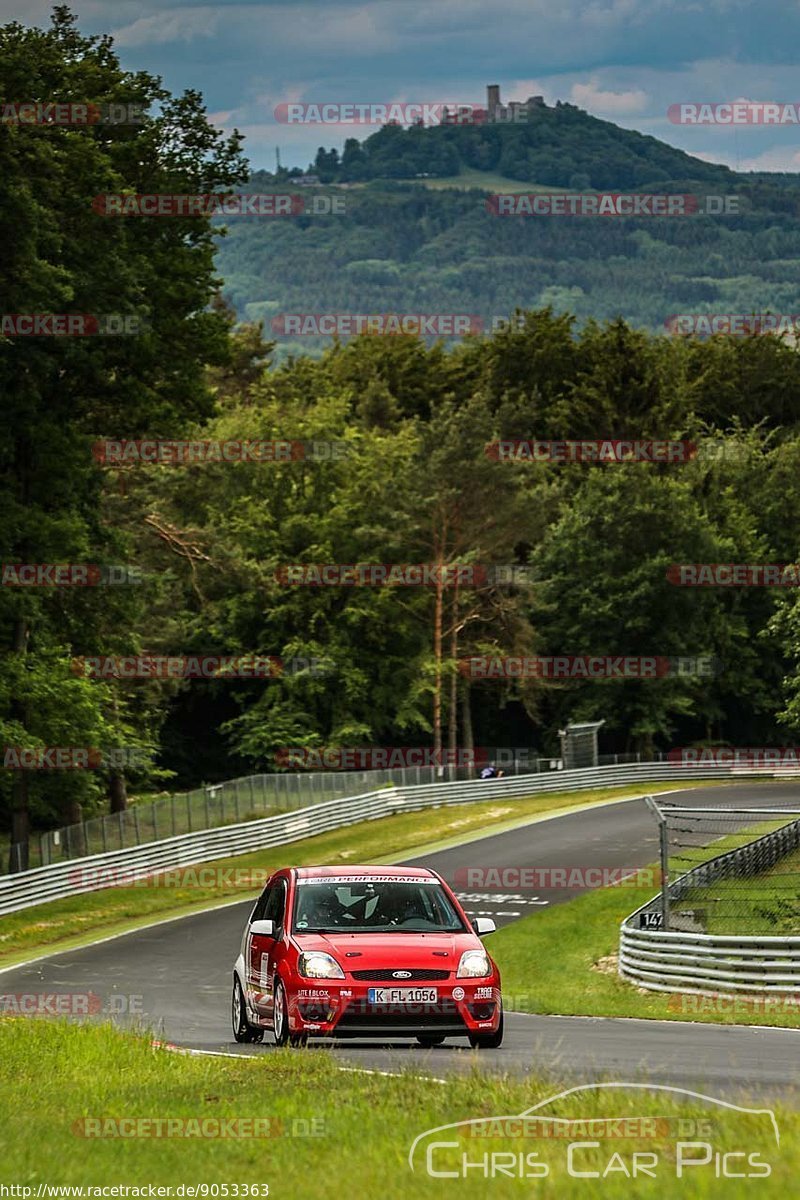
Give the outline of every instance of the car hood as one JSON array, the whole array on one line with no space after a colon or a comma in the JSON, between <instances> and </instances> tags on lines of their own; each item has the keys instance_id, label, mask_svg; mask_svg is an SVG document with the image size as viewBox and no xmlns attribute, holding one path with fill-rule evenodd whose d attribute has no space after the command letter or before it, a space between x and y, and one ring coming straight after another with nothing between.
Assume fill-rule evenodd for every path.
<instances>
[{"instance_id":1,"label":"car hood","mask_svg":"<svg viewBox=\"0 0 800 1200\"><path fill-rule=\"evenodd\" d=\"M360 971L368 969L411 968L427 968L456 971L463 951L483 948L477 936L469 933L414 933L372 934L342 933L309 934L295 933L294 940L302 951L321 951L332 955L346 971Z\"/></svg>"}]
</instances>

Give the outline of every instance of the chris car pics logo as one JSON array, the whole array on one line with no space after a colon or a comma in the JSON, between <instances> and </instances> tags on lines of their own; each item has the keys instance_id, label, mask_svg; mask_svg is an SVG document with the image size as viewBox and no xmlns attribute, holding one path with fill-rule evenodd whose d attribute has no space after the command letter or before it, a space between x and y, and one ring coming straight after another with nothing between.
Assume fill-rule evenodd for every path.
<instances>
[{"instance_id":1,"label":"chris car pics logo","mask_svg":"<svg viewBox=\"0 0 800 1200\"><path fill-rule=\"evenodd\" d=\"M655 1179L669 1186L670 1180L681 1181L668 1193L705 1191L710 1179L762 1180L771 1176L781 1137L773 1110L746 1108L702 1093L655 1083L609 1082L580 1085L547 1097L520 1113L481 1116L428 1129L415 1138L407 1154L410 1172L435 1179L481 1179L490 1195L492 1182L510 1178L521 1180L584 1180L589 1195L596 1180ZM647 1112L632 1111L628 1090L641 1097L643 1092L670 1103L666 1114L650 1103ZM605 1097L616 1092L622 1093L610 1113ZM581 1113L581 1102L591 1092L591 1110ZM547 1111L551 1106L558 1109L558 1117ZM559 1115L568 1109L572 1116Z\"/></svg>"}]
</instances>

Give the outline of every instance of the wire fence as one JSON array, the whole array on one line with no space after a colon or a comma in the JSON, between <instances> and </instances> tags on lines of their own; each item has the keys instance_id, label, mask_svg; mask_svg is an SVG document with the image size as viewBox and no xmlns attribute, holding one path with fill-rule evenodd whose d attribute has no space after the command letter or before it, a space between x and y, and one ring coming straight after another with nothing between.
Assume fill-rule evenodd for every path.
<instances>
[{"instance_id":1,"label":"wire fence","mask_svg":"<svg viewBox=\"0 0 800 1200\"><path fill-rule=\"evenodd\" d=\"M144 844L179 835L265 817L334 799L392 786L407 786L474 779L478 773L475 767L443 767L414 767L366 771L293 772L254 775L205 786L189 792L159 797L149 803L132 802L126 810L34 835L28 843L7 845L0 857L0 875ZM559 757L544 757L529 750L490 749L487 757L509 776L535 774L560 770L564 765ZM662 760L664 755L619 754L600 756L598 765L615 765Z\"/></svg>"},{"instance_id":2,"label":"wire fence","mask_svg":"<svg viewBox=\"0 0 800 1200\"><path fill-rule=\"evenodd\" d=\"M641 917L641 926L685 933L777 936L800 932L800 808L692 809L653 802L651 806L659 817L661 850L662 894Z\"/></svg>"}]
</instances>

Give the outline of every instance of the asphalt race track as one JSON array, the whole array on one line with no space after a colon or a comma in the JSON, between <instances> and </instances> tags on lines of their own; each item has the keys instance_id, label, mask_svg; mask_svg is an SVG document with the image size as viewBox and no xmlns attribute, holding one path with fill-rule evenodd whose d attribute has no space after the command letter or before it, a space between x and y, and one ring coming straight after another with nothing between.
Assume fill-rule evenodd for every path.
<instances>
[{"instance_id":1,"label":"asphalt race track","mask_svg":"<svg viewBox=\"0 0 800 1200\"><path fill-rule=\"evenodd\" d=\"M372 1042L309 1045L309 1053L334 1053L344 1067L394 1072L410 1068L438 1079L476 1066L517 1074L553 1072L585 1082L598 1077L621 1080L646 1079L725 1096L790 1095L800 1082L800 1031L622 1019L539 1016L507 1012L505 1041L498 1051L471 1052L467 1042L453 1039L430 1051L403 1040L388 1045ZM165 1040L200 1051L259 1055L270 1052L269 1033L261 1046L237 1046L230 1031L231 971L252 898L0 972L2 993L77 992L100 998L93 1003L123 1024L144 1023ZM577 893L563 889L495 894L461 887L464 867L586 867L631 868L648 864L657 857L657 826L642 800L634 800L547 820L408 861L435 868L456 888L470 914L486 913L502 924L537 911L540 906L566 902ZM670 801L704 806L789 804L800 799L800 783L746 783L671 794ZM631 892L632 910L638 898Z\"/></svg>"}]
</instances>

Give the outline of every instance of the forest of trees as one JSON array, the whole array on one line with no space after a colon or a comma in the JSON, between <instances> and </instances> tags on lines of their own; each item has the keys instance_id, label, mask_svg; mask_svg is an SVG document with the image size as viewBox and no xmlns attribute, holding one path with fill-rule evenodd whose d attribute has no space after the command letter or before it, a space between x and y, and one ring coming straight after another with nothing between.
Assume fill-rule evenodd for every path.
<instances>
[{"instance_id":1,"label":"forest of trees","mask_svg":"<svg viewBox=\"0 0 800 1200\"><path fill-rule=\"evenodd\" d=\"M475 314L487 323L518 308L549 307L574 314L580 322L624 317L633 326L664 333L664 322L673 313L796 313L800 228L796 188L736 177L735 186L717 189L738 199L739 214L663 217L494 216L487 208L487 194L498 187L432 190L418 182L386 181L338 189L298 188L288 176L276 186L296 194L339 198L345 212L280 219L236 216L227 220L217 259L227 298L241 320L264 320L267 334L283 312L457 312ZM277 355L320 353L327 343L314 337L280 337ZM265 173L254 174L243 191L273 193L277 181ZM694 194L697 190L686 179L672 182L665 191Z\"/></svg>"},{"instance_id":2,"label":"forest of trees","mask_svg":"<svg viewBox=\"0 0 800 1200\"><path fill-rule=\"evenodd\" d=\"M448 744L555 747L557 729L568 719L604 718L604 749L645 751L698 742L778 744L800 730L800 602L791 588L677 588L666 576L671 562L793 562L800 528L800 353L785 338L664 338L617 320L580 323L545 304L518 315L508 329L453 345L430 345L413 336L364 337L275 363L275 345L257 324L237 324L214 267L214 227L203 217L98 222L90 198L104 190L171 193L235 190L248 177L238 138L222 139L205 118L200 97L171 98L151 76L123 72L108 42L82 38L63 9L49 31L0 29L4 69L69 99L87 94L160 107L144 126L67 130L0 127L0 273L8 311L124 312L148 318L138 338L4 338L1 341L0 533L4 563L135 564L143 581L133 587L0 587L0 732L3 746L139 746L148 760L131 770L0 773L0 827L17 843L38 828L126 805L127 795L272 769L281 746ZM480 259L483 215L462 195L463 216L448 225L455 199L363 193L362 252L349 265L405 254L413 206L427 225L418 254L435 244L459 258L459 272L495 282L504 305L515 251L495 229L494 263ZM468 654L715 655L723 669L711 676L668 676L653 681L467 681L457 664ZM285 439L344 443L346 454L327 461L101 465L91 449L100 438ZM531 568L531 580L472 588L286 587L278 569L285 563L517 563ZM298 670L269 680L94 680L74 671L74 658L101 654L255 655L324 659L326 672ZM686 464L497 462L485 451L498 438L690 438L703 452ZM321 236L315 256L293 258L294 239L308 235L308 224L277 224L303 292L303 309L323 307L334 291L332 269ZM718 251L692 244L690 224L674 223L666 270L693 254L698 275ZM788 260L794 236L776 220L772 230L716 234L755 246L771 238L774 256ZM581 277L560 272L557 239L541 244L542 282L578 283ZM359 298L357 311L375 311L368 269L341 264ZM593 261L620 300L625 286L624 254ZM419 279L414 311L436 308ZM586 237L586 267L592 266L589 221L570 237ZM608 246L625 236L610 223L601 227Z\"/></svg>"}]
</instances>

